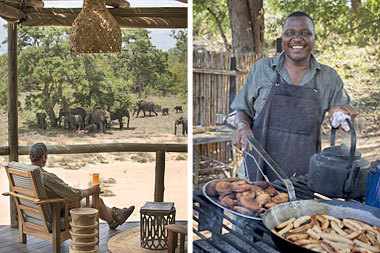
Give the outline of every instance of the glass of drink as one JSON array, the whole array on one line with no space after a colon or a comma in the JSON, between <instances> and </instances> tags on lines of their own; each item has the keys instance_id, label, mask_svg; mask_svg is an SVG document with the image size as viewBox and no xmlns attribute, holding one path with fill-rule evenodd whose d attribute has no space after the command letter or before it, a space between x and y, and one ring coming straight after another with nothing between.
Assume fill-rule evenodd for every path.
<instances>
[{"instance_id":1,"label":"glass of drink","mask_svg":"<svg viewBox=\"0 0 380 253\"><path fill-rule=\"evenodd\" d=\"M93 173L93 185L95 185L99 184L99 173Z\"/></svg>"}]
</instances>

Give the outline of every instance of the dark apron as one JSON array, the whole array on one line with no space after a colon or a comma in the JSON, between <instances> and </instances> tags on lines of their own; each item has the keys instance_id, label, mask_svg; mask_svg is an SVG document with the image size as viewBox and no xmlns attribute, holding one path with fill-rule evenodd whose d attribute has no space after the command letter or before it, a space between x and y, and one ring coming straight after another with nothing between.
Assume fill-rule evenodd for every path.
<instances>
[{"instance_id":1,"label":"dark apron","mask_svg":"<svg viewBox=\"0 0 380 253\"><path fill-rule=\"evenodd\" d=\"M303 86L290 85L285 82L281 84L281 77L277 71L276 83L273 84L262 110L258 116L253 122L252 129L254 136L285 173L289 177L294 174L299 175L305 175L308 171L310 157L321 150L320 128L321 124L321 104L319 92L317 88L317 78L312 79L313 88L301 87ZM254 160L250 157L246 155L246 171L249 181L262 180L263 178ZM256 160L271 182L278 178L255 151L251 151Z\"/></svg>"}]
</instances>

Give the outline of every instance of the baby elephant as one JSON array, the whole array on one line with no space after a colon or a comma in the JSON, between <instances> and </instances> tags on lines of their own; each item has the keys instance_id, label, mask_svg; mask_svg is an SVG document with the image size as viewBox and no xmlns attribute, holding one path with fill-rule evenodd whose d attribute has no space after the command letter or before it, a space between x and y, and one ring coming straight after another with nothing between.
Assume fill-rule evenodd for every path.
<instances>
[{"instance_id":1,"label":"baby elephant","mask_svg":"<svg viewBox=\"0 0 380 253\"><path fill-rule=\"evenodd\" d=\"M169 108L167 107L163 107L162 110L162 116L167 115L169 115Z\"/></svg>"},{"instance_id":2,"label":"baby elephant","mask_svg":"<svg viewBox=\"0 0 380 253\"><path fill-rule=\"evenodd\" d=\"M68 125L69 129L69 131L75 131L84 129L84 123L82 117L79 115L70 115L66 117L65 116L64 125L64 126Z\"/></svg>"},{"instance_id":3,"label":"baby elephant","mask_svg":"<svg viewBox=\"0 0 380 253\"><path fill-rule=\"evenodd\" d=\"M92 133L97 131L98 129L97 130L97 125L95 124L90 124L85 127L85 132L88 133Z\"/></svg>"},{"instance_id":4,"label":"baby elephant","mask_svg":"<svg viewBox=\"0 0 380 253\"><path fill-rule=\"evenodd\" d=\"M176 113L183 113L183 111L182 106L178 105L174 107L175 114Z\"/></svg>"},{"instance_id":5,"label":"baby elephant","mask_svg":"<svg viewBox=\"0 0 380 253\"><path fill-rule=\"evenodd\" d=\"M38 127L44 129L46 129L46 117L47 117L46 113L37 113L36 115L37 119Z\"/></svg>"},{"instance_id":6,"label":"baby elephant","mask_svg":"<svg viewBox=\"0 0 380 253\"><path fill-rule=\"evenodd\" d=\"M182 124L182 134L184 135L188 133L188 126L187 122L188 123L187 119L186 119L181 116L181 117L176 120L175 122L174 131L175 129L174 133L176 136L177 126Z\"/></svg>"}]
</instances>

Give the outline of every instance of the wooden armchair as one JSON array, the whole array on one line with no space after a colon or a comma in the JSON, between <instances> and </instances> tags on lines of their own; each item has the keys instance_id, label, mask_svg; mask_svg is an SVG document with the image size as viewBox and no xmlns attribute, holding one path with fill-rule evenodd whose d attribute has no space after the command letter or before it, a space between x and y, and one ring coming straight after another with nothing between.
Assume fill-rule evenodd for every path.
<instances>
[{"instance_id":1,"label":"wooden armchair","mask_svg":"<svg viewBox=\"0 0 380 253\"><path fill-rule=\"evenodd\" d=\"M42 177L38 166L28 165L16 162L10 162L5 168L9 180L11 192L2 193L5 196L13 196L18 211L19 239L20 243L26 243L27 239L26 235L28 234L53 243L53 248L54 252L60 252L60 243L70 238L69 227L68 202L62 198L54 198L48 199L43 183ZM95 207L99 208L99 194L92 196ZM61 204L64 203L64 217L60 217ZM87 207L89 202L87 197Z\"/></svg>"}]
</instances>

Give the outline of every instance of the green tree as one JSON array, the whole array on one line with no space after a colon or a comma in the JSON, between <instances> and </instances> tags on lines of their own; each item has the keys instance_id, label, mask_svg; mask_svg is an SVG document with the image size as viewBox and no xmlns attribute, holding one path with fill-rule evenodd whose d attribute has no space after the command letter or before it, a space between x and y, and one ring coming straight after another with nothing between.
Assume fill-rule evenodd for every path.
<instances>
[{"instance_id":1,"label":"green tree","mask_svg":"<svg viewBox=\"0 0 380 253\"><path fill-rule=\"evenodd\" d=\"M181 62L187 63L187 40L188 42L187 35L187 31L183 29L179 29L177 30L172 30L170 34L170 36L174 38L176 40L176 44L175 48L169 50L169 52L178 56L181 58Z\"/></svg>"},{"instance_id":2,"label":"green tree","mask_svg":"<svg viewBox=\"0 0 380 253\"><path fill-rule=\"evenodd\" d=\"M8 103L7 105L8 97L8 74L7 61L8 59L6 54L4 54L0 56L0 108L4 110L7 110Z\"/></svg>"},{"instance_id":3,"label":"green tree","mask_svg":"<svg viewBox=\"0 0 380 253\"><path fill-rule=\"evenodd\" d=\"M231 31L228 13L227 1L221 0L193 0L193 11L194 15L193 20L193 35L195 40L202 40L207 39L207 43L213 43L222 39L226 51L228 51L230 47L231 41Z\"/></svg>"},{"instance_id":4,"label":"green tree","mask_svg":"<svg viewBox=\"0 0 380 253\"><path fill-rule=\"evenodd\" d=\"M378 43L380 39L378 35L380 31L380 2L376 0L368 0L361 3L360 1L338 0L309 0L305 1L289 0L268 0L266 11L273 14L277 13L275 25L280 28L284 20L289 14L295 11L303 11L309 14L313 19L316 25L316 34L318 39L331 46L343 44L355 44L359 46L369 45ZM272 33L275 29L268 31Z\"/></svg>"},{"instance_id":5,"label":"green tree","mask_svg":"<svg viewBox=\"0 0 380 253\"><path fill-rule=\"evenodd\" d=\"M167 88L169 93L177 94L180 93L185 97L187 96L187 30L172 30L170 36L176 39L176 47L169 50L169 68L172 75L172 84ZM170 84L170 80L162 80L162 86L164 87L166 82Z\"/></svg>"},{"instance_id":6,"label":"green tree","mask_svg":"<svg viewBox=\"0 0 380 253\"><path fill-rule=\"evenodd\" d=\"M103 54L82 54L78 55L69 53L68 36L68 30L60 28L45 28L26 28L20 29L19 36L19 76L20 90L27 93L25 104L27 109L34 110L44 110L48 115L52 126L56 126L56 121L55 108L57 105L61 108L67 109L71 107L78 107L93 108L97 106L109 110L119 107L127 108L131 103L131 82L126 81L121 77L116 77L110 59L116 58Z\"/></svg>"},{"instance_id":7,"label":"green tree","mask_svg":"<svg viewBox=\"0 0 380 253\"><path fill-rule=\"evenodd\" d=\"M49 28L23 28L19 30L19 84L20 90L30 92L26 97L25 104L28 109L34 109L46 111L52 126L56 126L56 116L53 108L57 105L64 95L64 88L70 86L74 86L74 90L78 82L77 81L80 77L81 68L79 66L75 56L71 55L68 50L67 29Z\"/></svg>"},{"instance_id":8,"label":"green tree","mask_svg":"<svg viewBox=\"0 0 380 253\"><path fill-rule=\"evenodd\" d=\"M128 80L132 80L135 84L135 89L138 93L140 99L143 95L143 91L148 94L149 90L158 92L158 81L160 78L164 79L171 80L168 65L168 53L160 50L153 46L150 40L149 31L145 29L126 29L122 31L123 35L123 41L124 45L120 57L123 59L121 65L127 66L125 68L133 73L133 74L129 76Z\"/></svg>"}]
</instances>

